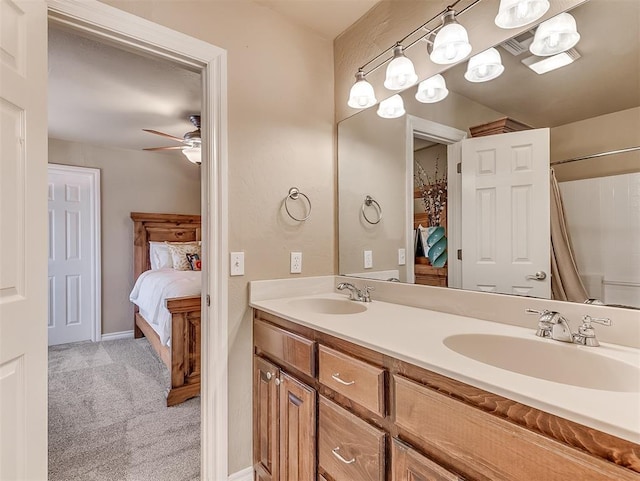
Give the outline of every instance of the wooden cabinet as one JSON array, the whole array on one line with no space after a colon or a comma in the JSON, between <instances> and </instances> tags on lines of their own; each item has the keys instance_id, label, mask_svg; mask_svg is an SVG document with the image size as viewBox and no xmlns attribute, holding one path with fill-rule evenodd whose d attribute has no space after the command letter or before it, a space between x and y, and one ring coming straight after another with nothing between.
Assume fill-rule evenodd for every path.
<instances>
[{"instance_id":1,"label":"wooden cabinet","mask_svg":"<svg viewBox=\"0 0 640 481\"><path fill-rule=\"evenodd\" d=\"M392 476L391 481L465 481L461 477L447 470L419 453L409 445L396 438L392 444Z\"/></svg>"},{"instance_id":2,"label":"wooden cabinet","mask_svg":"<svg viewBox=\"0 0 640 481\"><path fill-rule=\"evenodd\" d=\"M276 365L254 355L254 410L254 468L257 481L296 481L304 479L315 480L316 464L316 391L283 372Z\"/></svg>"},{"instance_id":3,"label":"wooden cabinet","mask_svg":"<svg viewBox=\"0 0 640 481\"><path fill-rule=\"evenodd\" d=\"M584 481L640 481L640 445L598 431L474 387L375 351L256 310L254 328L254 462L256 481L493 481L563 481L569 479Z\"/></svg>"}]
</instances>

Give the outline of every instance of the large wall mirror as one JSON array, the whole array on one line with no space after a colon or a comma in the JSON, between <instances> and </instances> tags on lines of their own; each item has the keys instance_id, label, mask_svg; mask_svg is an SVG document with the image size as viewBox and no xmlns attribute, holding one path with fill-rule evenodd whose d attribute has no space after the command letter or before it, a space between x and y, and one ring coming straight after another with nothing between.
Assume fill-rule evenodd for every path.
<instances>
[{"instance_id":1,"label":"large wall mirror","mask_svg":"<svg viewBox=\"0 0 640 481\"><path fill-rule=\"evenodd\" d=\"M339 264L340 274L396 281L583 302L596 298L609 305L640 308L640 149L640 3L636 0L591 0L571 10L582 38L570 53L573 63L540 75L526 65L535 28L498 46L505 70L502 75L488 82L472 83L465 79L467 60L442 73L449 91L447 98L436 103L417 102L415 86L401 93L407 115L393 119L380 118L373 107L358 113L338 124ZM575 264L574 271L586 295L560 297L551 289L551 274L564 266L556 264ZM470 128L481 125L501 132L512 129L521 131L471 137ZM552 245L552 237L566 229L568 243ZM526 124L486 125L504 117ZM575 279L554 276L570 288ZM566 256L565 246L570 244L574 259ZM501 171L501 155L507 156Z\"/></svg>"}]
</instances>

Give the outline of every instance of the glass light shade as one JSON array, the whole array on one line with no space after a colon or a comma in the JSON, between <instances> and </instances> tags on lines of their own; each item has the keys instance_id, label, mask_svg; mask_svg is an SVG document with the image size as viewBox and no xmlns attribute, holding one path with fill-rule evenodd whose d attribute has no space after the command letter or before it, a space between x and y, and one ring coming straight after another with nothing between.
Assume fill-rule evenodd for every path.
<instances>
[{"instance_id":1,"label":"glass light shade","mask_svg":"<svg viewBox=\"0 0 640 481\"><path fill-rule=\"evenodd\" d=\"M548 11L550 4L548 0L501 0L498 13L495 19L495 24L499 27L505 29L515 28L523 26L533 22L539 19Z\"/></svg>"},{"instance_id":2,"label":"glass light shade","mask_svg":"<svg viewBox=\"0 0 640 481\"><path fill-rule=\"evenodd\" d=\"M568 50L576 45L580 39L575 20L569 13L562 13L540 24L535 33L534 40L529 48L532 54L539 56L551 56Z\"/></svg>"},{"instance_id":3,"label":"glass light shade","mask_svg":"<svg viewBox=\"0 0 640 481\"><path fill-rule=\"evenodd\" d=\"M415 84L418 79L413 64L410 59L404 56L403 47L398 44L394 49L393 59L389 64L386 71L386 78L384 82L385 89L394 90L401 90L409 87Z\"/></svg>"},{"instance_id":4,"label":"glass light shade","mask_svg":"<svg viewBox=\"0 0 640 481\"><path fill-rule=\"evenodd\" d=\"M436 103L446 98L449 92L446 86L445 78L438 74L423 81L419 84L415 98L422 103Z\"/></svg>"},{"instance_id":5,"label":"glass light shade","mask_svg":"<svg viewBox=\"0 0 640 481\"><path fill-rule=\"evenodd\" d=\"M182 149L183 155L191 162L195 164L201 164L201 147L186 147Z\"/></svg>"},{"instance_id":6,"label":"glass light shade","mask_svg":"<svg viewBox=\"0 0 640 481\"><path fill-rule=\"evenodd\" d=\"M397 94L379 103L379 107L377 113L380 117L385 118L391 119L400 117L405 114L405 111L403 101L399 94Z\"/></svg>"},{"instance_id":7,"label":"glass light shade","mask_svg":"<svg viewBox=\"0 0 640 481\"><path fill-rule=\"evenodd\" d=\"M455 20L455 12L451 11L442 16L444 25L438 32L435 37L432 50L430 56L431 61L437 64L453 64L463 59L468 56L472 49L468 39L468 35L466 29Z\"/></svg>"},{"instance_id":8,"label":"glass light shade","mask_svg":"<svg viewBox=\"0 0 640 481\"><path fill-rule=\"evenodd\" d=\"M469 60L465 77L468 81L477 83L489 81L496 78L502 74L504 70L504 66L502 65L500 53L493 47L474 56Z\"/></svg>"},{"instance_id":9,"label":"glass light shade","mask_svg":"<svg viewBox=\"0 0 640 481\"><path fill-rule=\"evenodd\" d=\"M348 103L348 107L360 109L371 107L377 103L375 96L374 90L371 84L365 80L365 74L360 70L356 75L356 83L351 87Z\"/></svg>"}]
</instances>

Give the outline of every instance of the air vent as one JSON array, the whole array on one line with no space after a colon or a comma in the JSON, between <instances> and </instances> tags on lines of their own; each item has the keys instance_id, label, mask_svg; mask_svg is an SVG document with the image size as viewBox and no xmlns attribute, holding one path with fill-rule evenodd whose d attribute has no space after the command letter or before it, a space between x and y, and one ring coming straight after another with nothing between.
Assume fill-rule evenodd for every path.
<instances>
[{"instance_id":1,"label":"air vent","mask_svg":"<svg viewBox=\"0 0 640 481\"><path fill-rule=\"evenodd\" d=\"M501 47L514 56L518 56L528 51L530 46L533 41L535 30L530 30L508 40L500 45Z\"/></svg>"}]
</instances>

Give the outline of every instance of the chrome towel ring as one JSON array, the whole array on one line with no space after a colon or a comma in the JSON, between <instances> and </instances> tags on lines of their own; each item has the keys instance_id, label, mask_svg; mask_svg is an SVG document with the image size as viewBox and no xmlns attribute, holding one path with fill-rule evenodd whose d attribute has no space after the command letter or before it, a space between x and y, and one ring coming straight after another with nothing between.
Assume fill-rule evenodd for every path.
<instances>
[{"instance_id":1,"label":"chrome towel ring","mask_svg":"<svg viewBox=\"0 0 640 481\"><path fill-rule=\"evenodd\" d=\"M383 214L382 209L379 203L374 199L371 196L367 195L363 203L361 208L362 214L365 220L369 223L373 225L378 224L382 220ZM376 212L377 216L377 220L372 220L367 216L365 208L373 206L373 207Z\"/></svg>"},{"instance_id":2,"label":"chrome towel ring","mask_svg":"<svg viewBox=\"0 0 640 481\"><path fill-rule=\"evenodd\" d=\"M312 208L311 202L308 196L301 192L295 186L289 189L288 195L285 198L284 203L287 214L294 220L300 222L307 220L310 217ZM308 205L308 211L306 216L302 218L297 218L290 212L288 204L288 200L297 201L301 196L305 198Z\"/></svg>"}]
</instances>

